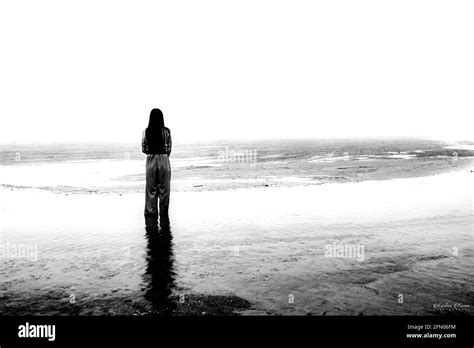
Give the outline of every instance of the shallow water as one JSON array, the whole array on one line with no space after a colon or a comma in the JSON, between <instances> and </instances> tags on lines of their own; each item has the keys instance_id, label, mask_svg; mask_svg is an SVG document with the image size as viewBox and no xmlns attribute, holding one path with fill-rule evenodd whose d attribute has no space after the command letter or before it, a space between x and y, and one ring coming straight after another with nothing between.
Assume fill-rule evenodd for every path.
<instances>
[{"instance_id":1,"label":"shallow water","mask_svg":"<svg viewBox=\"0 0 474 348\"><path fill-rule=\"evenodd\" d=\"M142 194L83 194L67 195L38 190L17 190L1 189L1 202L3 259L0 270L0 292L2 313L33 314L133 314L142 303L150 302L157 306L170 306L169 296L194 293L215 294L234 294L251 302L254 306L244 314L313 314L317 315L398 314L435 314L435 303L460 303L473 305L474 244L473 233L473 172L463 171L433 177L285 188L269 188L206 192L173 192L171 199L171 239L158 238L144 230L142 213L144 198ZM363 257L327 257L326 250L333 244L364 247ZM30 253L19 258L12 254L12 249L30 246ZM401 294L405 302L397 303ZM7 243L10 254L6 256Z\"/></svg>"}]
</instances>

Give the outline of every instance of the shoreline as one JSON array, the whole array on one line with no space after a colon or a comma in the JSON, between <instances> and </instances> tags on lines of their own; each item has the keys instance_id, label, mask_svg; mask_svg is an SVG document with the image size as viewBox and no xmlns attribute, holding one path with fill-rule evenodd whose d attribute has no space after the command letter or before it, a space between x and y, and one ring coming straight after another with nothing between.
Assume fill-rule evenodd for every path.
<instances>
[{"instance_id":1,"label":"shoreline","mask_svg":"<svg viewBox=\"0 0 474 348\"><path fill-rule=\"evenodd\" d=\"M257 188L310 186L331 183L356 182L430 176L462 169L474 165L474 152L472 142L455 144L449 142L418 139L364 139L354 140L346 139L318 140L300 141L240 142L225 142L175 147L170 158L172 171L171 192L199 192ZM114 194L143 193L145 188L145 156L133 144L106 144L102 145L80 144L62 147L58 144L38 147L26 146L3 146L0 158L0 188L15 190L41 190L61 194Z\"/></svg>"},{"instance_id":2,"label":"shoreline","mask_svg":"<svg viewBox=\"0 0 474 348\"><path fill-rule=\"evenodd\" d=\"M426 177L474 169L474 157L461 158L454 164L448 161L432 160L403 159L382 161L368 165L364 165L354 161L336 161L317 168L302 168L295 174L295 168L289 167L285 168L260 165L253 168L238 167L230 168L212 168L180 169L172 170L171 192L194 192L225 191L245 189L263 189L273 187L289 187L316 186L335 183L355 183L369 181L381 181L397 179ZM125 195L130 194L144 193L144 173L140 174L126 175L129 185L104 186L94 185L87 186L59 185L53 186L43 185L33 186L18 184L0 183L0 189L12 191L40 191L66 195L87 194ZM418 163L404 163L404 161L418 161ZM123 177L117 177L116 181L124 180Z\"/></svg>"}]
</instances>

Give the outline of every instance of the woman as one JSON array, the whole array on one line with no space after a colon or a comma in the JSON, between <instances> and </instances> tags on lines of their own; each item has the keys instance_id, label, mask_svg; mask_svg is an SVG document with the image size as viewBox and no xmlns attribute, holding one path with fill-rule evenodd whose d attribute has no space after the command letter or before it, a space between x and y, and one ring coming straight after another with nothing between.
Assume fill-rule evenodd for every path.
<instances>
[{"instance_id":1,"label":"woman","mask_svg":"<svg viewBox=\"0 0 474 348\"><path fill-rule=\"evenodd\" d=\"M145 220L147 226L157 226L158 220L158 209L157 204L159 198L159 208L160 224L161 228L169 226L169 217L168 212L170 193L170 185L171 171L169 159L172 144L171 139L170 130L164 126L163 113L158 109L153 109L150 114L148 127L143 131L142 138L142 152L147 154L146 165L146 183L145 206Z\"/></svg>"}]
</instances>

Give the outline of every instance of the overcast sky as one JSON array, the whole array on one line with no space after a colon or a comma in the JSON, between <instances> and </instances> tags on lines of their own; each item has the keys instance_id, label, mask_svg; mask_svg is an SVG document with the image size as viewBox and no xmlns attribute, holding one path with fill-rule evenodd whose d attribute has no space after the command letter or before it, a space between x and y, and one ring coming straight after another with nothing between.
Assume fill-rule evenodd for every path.
<instances>
[{"instance_id":1,"label":"overcast sky","mask_svg":"<svg viewBox=\"0 0 474 348\"><path fill-rule=\"evenodd\" d=\"M0 118L0 141L138 141L152 107L161 108L175 141L232 138L293 138L348 136L441 136L451 138L472 138L472 120L474 113L474 1L353 1L258 1L197 1L15 1L0 2Z\"/></svg>"}]
</instances>

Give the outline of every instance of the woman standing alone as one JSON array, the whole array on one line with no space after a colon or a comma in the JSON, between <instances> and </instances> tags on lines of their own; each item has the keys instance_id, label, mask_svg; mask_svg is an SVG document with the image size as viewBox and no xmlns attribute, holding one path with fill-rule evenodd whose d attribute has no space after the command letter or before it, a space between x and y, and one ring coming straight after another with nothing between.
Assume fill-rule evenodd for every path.
<instances>
[{"instance_id":1,"label":"woman standing alone","mask_svg":"<svg viewBox=\"0 0 474 348\"><path fill-rule=\"evenodd\" d=\"M145 204L145 221L147 226L154 227L158 225L158 214L160 219L160 226L163 228L169 227L169 216L168 212L169 206L171 170L169 159L172 145L170 130L164 126L164 122L163 115L160 109L153 109L150 114L148 127L143 131L142 138L142 152L147 154L146 165L146 181ZM159 200L159 211L158 208L158 198Z\"/></svg>"}]
</instances>

